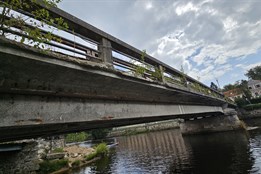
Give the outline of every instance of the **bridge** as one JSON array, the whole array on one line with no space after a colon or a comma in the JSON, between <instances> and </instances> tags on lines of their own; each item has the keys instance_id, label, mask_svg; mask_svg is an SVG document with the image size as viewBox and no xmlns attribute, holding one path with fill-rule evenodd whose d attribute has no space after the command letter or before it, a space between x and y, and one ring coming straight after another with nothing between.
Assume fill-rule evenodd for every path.
<instances>
[{"instance_id":1,"label":"bridge","mask_svg":"<svg viewBox=\"0 0 261 174\"><path fill-rule=\"evenodd\" d=\"M67 22L69 29L63 29L54 36L61 39L43 43L49 50L36 48L28 43L22 44L13 40L14 37L0 37L0 114L1 118L0 127L0 142L45 136L99 128L104 128L156 121L177 118L181 118L187 120L193 118L204 118L224 115L224 108L234 106L226 101L222 93L213 89L141 51L58 8L49 8L40 4L36 4L47 9L52 17L61 17ZM2 26L1 31L11 35L31 39L28 35L24 34L18 26L7 28ZM36 20L30 11L17 10L17 12L29 18ZM40 33L47 33L43 27ZM5 16L6 21L12 17ZM58 27L54 22L53 27Z\"/></svg>"}]
</instances>

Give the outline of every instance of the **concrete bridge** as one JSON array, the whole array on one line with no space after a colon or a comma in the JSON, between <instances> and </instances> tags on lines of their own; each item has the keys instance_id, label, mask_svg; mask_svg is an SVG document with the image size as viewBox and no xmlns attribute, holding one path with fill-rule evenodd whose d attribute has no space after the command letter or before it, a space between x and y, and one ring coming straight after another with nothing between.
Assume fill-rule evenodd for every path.
<instances>
[{"instance_id":1,"label":"concrete bridge","mask_svg":"<svg viewBox=\"0 0 261 174\"><path fill-rule=\"evenodd\" d=\"M193 118L201 118L224 115L224 108L234 106L227 103L222 94L162 62L150 56L120 40L61 10L57 8L48 9L52 17L63 17L69 26L69 30L63 30L69 35L82 39L82 42L78 42L62 35L57 34L61 39L61 44L54 41L45 44L51 46L51 51L45 51L1 37L0 42L0 114L1 118L0 127L0 142L66 133L85 130L118 126L177 118L182 118L186 120ZM1 28L2 31L19 36L27 37L16 30ZM18 12L28 17L32 17L31 12L19 10ZM143 73L138 73L137 69L141 67L145 69Z\"/></svg>"}]
</instances>

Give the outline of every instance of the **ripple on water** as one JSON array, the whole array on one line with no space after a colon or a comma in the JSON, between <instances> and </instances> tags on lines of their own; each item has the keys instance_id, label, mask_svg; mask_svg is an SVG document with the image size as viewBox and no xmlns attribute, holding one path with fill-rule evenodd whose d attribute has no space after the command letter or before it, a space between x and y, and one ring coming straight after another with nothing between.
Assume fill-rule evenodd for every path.
<instances>
[{"instance_id":1,"label":"ripple on water","mask_svg":"<svg viewBox=\"0 0 261 174\"><path fill-rule=\"evenodd\" d=\"M261 129L257 129L249 132L249 139L244 132L229 132L214 134L183 137L178 130L172 130L149 133L125 137L121 137L117 138L119 145L106 161L94 163L92 167L87 167L76 172L75 174L98 173L168 173L181 174L185 173L202 174L209 174L246 173L257 174L261 173Z\"/></svg>"}]
</instances>

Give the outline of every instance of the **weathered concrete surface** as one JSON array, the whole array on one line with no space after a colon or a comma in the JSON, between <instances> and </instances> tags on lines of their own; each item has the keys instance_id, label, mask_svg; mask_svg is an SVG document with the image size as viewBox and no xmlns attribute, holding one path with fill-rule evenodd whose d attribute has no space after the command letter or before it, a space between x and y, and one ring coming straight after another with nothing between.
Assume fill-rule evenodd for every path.
<instances>
[{"instance_id":1,"label":"weathered concrete surface","mask_svg":"<svg viewBox=\"0 0 261 174\"><path fill-rule=\"evenodd\" d=\"M220 106L226 103L224 100L200 94L187 88L183 88L176 85L169 86L160 82L154 82L129 76L107 67L106 64L100 63L96 63L78 59L73 59L68 57L64 57L51 54L44 54L34 49L20 46L4 42L0 39L0 93L12 93L51 96L62 96L84 98L96 98L133 101L160 102L181 104L204 105Z\"/></svg>"},{"instance_id":2,"label":"weathered concrete surface","mask_svg":"<svg viewBox=\"0 0 261 174\"><path fill-rule=\"evenodd\" d=\"M102 100L86 99L63 97L48 97L27 95L2 94L0 102L0 113L2 121L0 123L0 141L4 141L11 140L15 138L19 139L39 136L42 135L46 136L49 135L84 130L88 130L96 128L113 127L117 126L154 121L177 118L189 118L197 115L216 114L220 114L223 112L222 107L214 106L204 106L200 105L196 106L190 105L177 105L173 104L138 102L124 101Z\"/></svg>"},{"instance_id":3,"label":"weathered concrete surface","mask_svg":"<svg viewBox=\"0 0 261 174\"><path fill-rule=\"evenodd\" d=\"M208 133L215 132L228 131L232 130L243 129L241 122L237 116L238 115L220 115L220 116L204 118L205 119L197 119L189 121L185 121L185 122L180 124L180 127L182 134L193 134Z\"/></svg>"},{"instance_id":4,"label":"weathered concrete surface","mask_svg":"<svg viewBox=\"0 0 261 174\"><path fill-rule=\"evenodd\" d=\"M101 63L100 64L49 53L44 53L32 48L11 43L0 39L0 114L1 118L0 127L0 142L25 138L31 138L39 136L44 136L97 128L111 127L177 118L189 118L198 115L211 115L223 112L222 107L227 103L222 99L216 98L195 92L188 88L183 88L176 85L170 86L164 83L151 81L145 79L141 79L126 75L113 69L105 64Z\"/></svg>"}]
</instances>

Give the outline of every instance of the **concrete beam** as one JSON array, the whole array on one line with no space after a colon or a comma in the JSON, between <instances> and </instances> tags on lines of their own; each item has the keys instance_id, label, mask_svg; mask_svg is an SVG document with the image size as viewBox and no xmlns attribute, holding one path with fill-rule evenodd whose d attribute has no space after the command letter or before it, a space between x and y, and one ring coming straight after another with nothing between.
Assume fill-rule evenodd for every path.
<instances>
[{"instance_id":1,"label":"concrete beam","mask_svg":"<svg viewBox=\"0 0 261 174\"><path fill-rule=\"evenodd\" d=\"M63 97L48 97L27 95L5 94L0 97L0 113L1 117L0 128L0 142L28 138L32 138L42 136L49 136L57 134L62 134L71 132L95 129L100 128L106 128L127 125L179 118L188 118L198 116L223 114L222 108L217 106L185 105L180 105L156 103L135 102L125 101L101 100L86 99Z\"/></svg>"},{"instance_id":2,"label":"concrete beam","mask_svg":"<svg viewBox=\"0 0 261 174\"><path fill-rule=\"evenodd\" d=\"M0 112L1 118L0 127L22 125L43 124L60 123L75 122L99 120L112 120L117 119L138 118L158 116L175 115L183 116L181 115L191 114L195 115L201 113L223 112L222 107L216 106L186 105L180 105L157 103L156 102L152 103L138 102L122 101L85 99L64 97L50 97L26 95L6 94L2 94L0 101Z\"/></svg>"}]
</instances>

